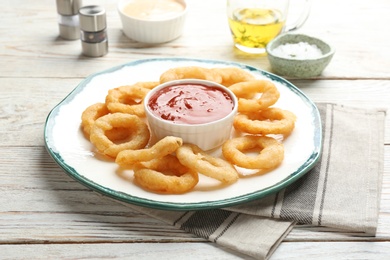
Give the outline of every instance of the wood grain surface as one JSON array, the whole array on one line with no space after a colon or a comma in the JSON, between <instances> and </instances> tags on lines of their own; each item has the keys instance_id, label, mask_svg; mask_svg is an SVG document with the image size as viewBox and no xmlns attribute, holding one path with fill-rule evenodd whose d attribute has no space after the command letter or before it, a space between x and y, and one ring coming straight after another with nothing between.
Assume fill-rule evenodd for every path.
<instances>
[{"instance_id":1,"label":"wood grain surface","mask_svg":"<svg viewBox=\"0 0 390 260\"><path fill-rule=\"evenodd\" d=\"M43 131L47 114L88 75L134 60L161 57L189 57L240 62L272 72L266 56L248 56L234 49L226 18L224 0L188 0L189 12L184 33L179 39L165 44L153 46L135 42L123 36L115 0L85 1L85 4L101 4L107 11L109 54L100 58L88 58L81 55L81 44L79 40L67 41L59 38L55 1L49 0L34 1L6 0L2 2L2 13L0 17L0 250L0 259L173 259L251 259L246 256L238 254L134 211L124 205L95 193L72 179L51 159L44 146ZM363 1L359 0L313 0L310 17L299 31L325 39L335 47L336 53L332 61L320 77L311 79L288 79L315 102L331 102L360 107L375 107L390 108L390 31L387 27L390 22L390 0ZM324 227L297 226L286 238L270 259L389 259L390 253L390 117L387 116L385 128L385 162L378 230L376 238Z\"/></svg>"}]
</instances>

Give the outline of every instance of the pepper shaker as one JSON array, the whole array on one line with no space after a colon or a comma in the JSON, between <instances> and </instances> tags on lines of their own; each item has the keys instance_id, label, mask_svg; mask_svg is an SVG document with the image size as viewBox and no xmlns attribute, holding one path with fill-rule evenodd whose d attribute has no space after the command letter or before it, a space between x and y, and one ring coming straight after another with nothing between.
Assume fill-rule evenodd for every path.
<instances>
[{"instance_id":1,"label":"pepper shaker","mask_svg":"<svg viewBox=\"0 0 390 260\"><path fill-rule=\"evenodd\" d=\"M85 6L79 9L80 29L80 34L82 46L82 53L87 56L95 57L104 56L108 51L108 42L106 28L106 13L104 8L100 6L94 5L89 6Z\"/></svg>"},{"instance_id":2,"label":"pepper shaker","mask_svg":"<svg viewBox=\"0 0 390 260\"><path fill-rule=\"evenodd\" d=\"M56 0L57 10L58 15L59 33L61 38L68 40L75 40L80 38L79 20L78 11L82 4L82 0Z\"/></svg>"}]
</instances>

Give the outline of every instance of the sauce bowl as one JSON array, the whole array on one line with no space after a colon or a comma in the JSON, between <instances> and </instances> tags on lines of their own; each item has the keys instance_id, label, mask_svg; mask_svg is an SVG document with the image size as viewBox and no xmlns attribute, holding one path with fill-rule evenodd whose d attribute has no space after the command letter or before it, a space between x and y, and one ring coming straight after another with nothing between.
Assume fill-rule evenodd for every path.
<instances>
[{"instance_id":1,"label":"sauce bowl","mask_svg":"<svg viewBox=\"0 0 390 260\"><path fill-rule=\"evenodd\" d=\"M174 136L182 138L184 143L191 143L198 146L205 151L213 149L218 147L231 137L233 121L238 109L238 101L234 93L224 86L217 83L205 80L191 79L183 79L166 82L156 87L149 92L144 99L144 106L146 115L153 138L159 140L167 136ZM198 124L194 124L180 123L163 119L155 114L152 110L149 105L152 97L161 90L172 86L193 84L216 88L226 93L232 99L232 111L220 119Z\"/></svg>"},{"instance_id":2,"label":"sauce bowl","mask_svg":"<svg viewBox=\"0 0 390 260\"><path fill-rule=\"evenodd\" d=\"M184 0L163 0L168 2L168 4L161 3L161 8L155 6L147 0L120 0L118 3L117 8L121 19L123 32L129 38L138 42L153 44L158 44L171 41L181 36L184 26L187 14L187 6ZM181 10L174 11L173 14L164 16L165 9L169 6L169 2L177 5L182 6ZM160 1L154 1L156 4ZM135 6L129 7L130 4Z\"/></svg>"}]
</instances>

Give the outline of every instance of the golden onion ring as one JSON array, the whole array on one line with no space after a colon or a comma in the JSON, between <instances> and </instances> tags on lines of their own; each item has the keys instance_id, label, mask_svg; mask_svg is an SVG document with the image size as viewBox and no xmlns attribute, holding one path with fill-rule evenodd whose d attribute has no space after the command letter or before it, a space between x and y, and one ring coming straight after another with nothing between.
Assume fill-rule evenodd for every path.
<instances>
[{"instance_id":1,"label":"golden onion ring","mask_svg":"<svg viewBox=\"0 0 390 260\"><path fill-rule=\"evenodd\" d=\"M112 113L116 113L116 112L132 114L136 115L140 117L145 117L145 113L143 105L143 99L150 90L152 88L158 85L158 82L139 82L132 85L127 85L112 89L108 91L105 102L109 111Z\"/></svg>"},{"instance_id":2,"label":"golden onion ring","mask_svg":"<svg viewBox=\"0 0 390 260\"><path fill-rule=\"evenodd\" d=\"M137 164L134 169L134 180L142 187L148 190L155 192L171 194L180 194L185 193L193 189L197 184L199 180L198 174L195 170L188 168L181 164L179 160L175 156L167 155L165 157L142 163Z\"/></svg>"},{"instance_id":3,"label":"golden onion ring","mask_svg":"<svg viewBox=\"0 0 390 260\"><path fill-rule=\"evenodd\" d=\"M115 113L103 116L97 119L91 129L90 137L90 141L94 144L98 151L108 156L115 158L119 152L128 149L140 149L145 147L149 141L150 137L150 132L148 127L146 123L137 116L128 114L120 113ZM116 143L111 140L107 137L106 132L116 128L116 127L120 127L128 130L129 134L129 138L120 143Z\"/></svg>"},{"instance_id":4,"label":"golden onion ring","mask_svg":"<svg viewBox=\"0 0 390 260\"><path fill-rule=\"evenodd\" d=\"M160 84L170 81L182 79L200 79L207 80L215 82L220 83L222 82L222 78L219 74L215 72L210 69L205 68L196 66L190 66L186 67L179 67L170 69L161 74L160 79Z\"/></svg>"},{"instance_id":5,"label":"golden onion ring","mask_svg":"<svg viewBox=\"0 0 390 260\"><path fill-rule=\"evenodd\" d=\"M197 146L192 144L185 144L176 150L176 156L182 164L190 168L195 170L200 173L207 176L218 180L224 183L232 184L238 180L238 173L232 164L220 158L214 157L205 152Z\"/></svg>"},{"instance_id":6,"label":"golden onion ring","mask_svg":"<svg viewBox=\"0 0 390 260\"><path fill-rule=\"evenodd\" d=\"M242 69L235 67L226 67L222 68L213 68L210 70L215 72L221 76L222 80L221 84L227 87L237 83L242 82L253 80L255 80L255 77L250 73Z\"/></svg>"},{"instance_id":7,"label":"golden onion ring","mask_svg":"<svg viewBox=\"0 0 390 260\"><path fill-rule=\"evenodd\" d=\"M161 158L176 151L183 143L183 140L178 137L168 136L155 143L151 148L132 150L124 150L118 153L116 159L116 163L122 166L130 166L134 164L139 162L143 162Z\"/></svg>"},{"instance_id":8,"label":"golden onion ring","mask_svg":"<svg viewBox=\"0 0 390 260\"><path fill-rule=\"evenodd\" d=\"M279 100L280 94L276 87L271 81L267 80L253 80L251 81L241 82L230 86L229 88L238 98L238 112L242 112L246 113L250 112L254 112L265 109L274 104ZM247 97L257 93L261 93L260 97L256 99L251 99Z\"/></svg>"},{"instance_id":9,"label":"golden onion ring","mask_svg":"<svg viewBox=\"0 0 390 260\"><path fill-rule=\"evenodd\" d=\"M235 165L245 168L250 169L269 169L274 168L281 164L284 158L284 148L282 143L280 143L275 139L271 137L263 136L243 136L231 139L230 139L223 144L222 149L223 156L230 162ZM257 156L250 156L244 152L255 148L257 148L260 150Z\"/></svg>"},{"instance_id":10,"label":"golden onion ring","mask_svg":"<svg viewBox=\"0 0 390 260\"><path fill-rule=\"evenodd\" d=\"M257 135L280 134L287 136L292 132L295 126L296 116L290 111L272 107L270 108L253 113L244 114L242 113L235 116L233 125L236 130L248 133Z\"/></svg>"}]
</instances>

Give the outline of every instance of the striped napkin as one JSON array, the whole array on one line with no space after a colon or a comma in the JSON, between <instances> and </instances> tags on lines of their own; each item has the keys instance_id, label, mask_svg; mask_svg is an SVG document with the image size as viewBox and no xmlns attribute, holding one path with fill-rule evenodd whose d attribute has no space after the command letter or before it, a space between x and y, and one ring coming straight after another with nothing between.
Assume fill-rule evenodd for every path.
<instances>
[{"instance_id":1,"label":"striped napkin","mask_svg":"<svg viewBox=\"0 0 390 260\"><path fill-rule=\"evenodd\" d=\"M283 239L296 224L306 224L331 227L357 232L362 232L375 236L377 224L384 162L384 126L385 110L352 108L334 104L317 104L321 114L323 130L323 151L321 159L315 167L302 178L278 193L252 202L224 209L217 209L198 211L168 211L152 209L131 205L134 209L225 247L251 256L257 259L268 259Z\"/></svg>"}]
</instances>

